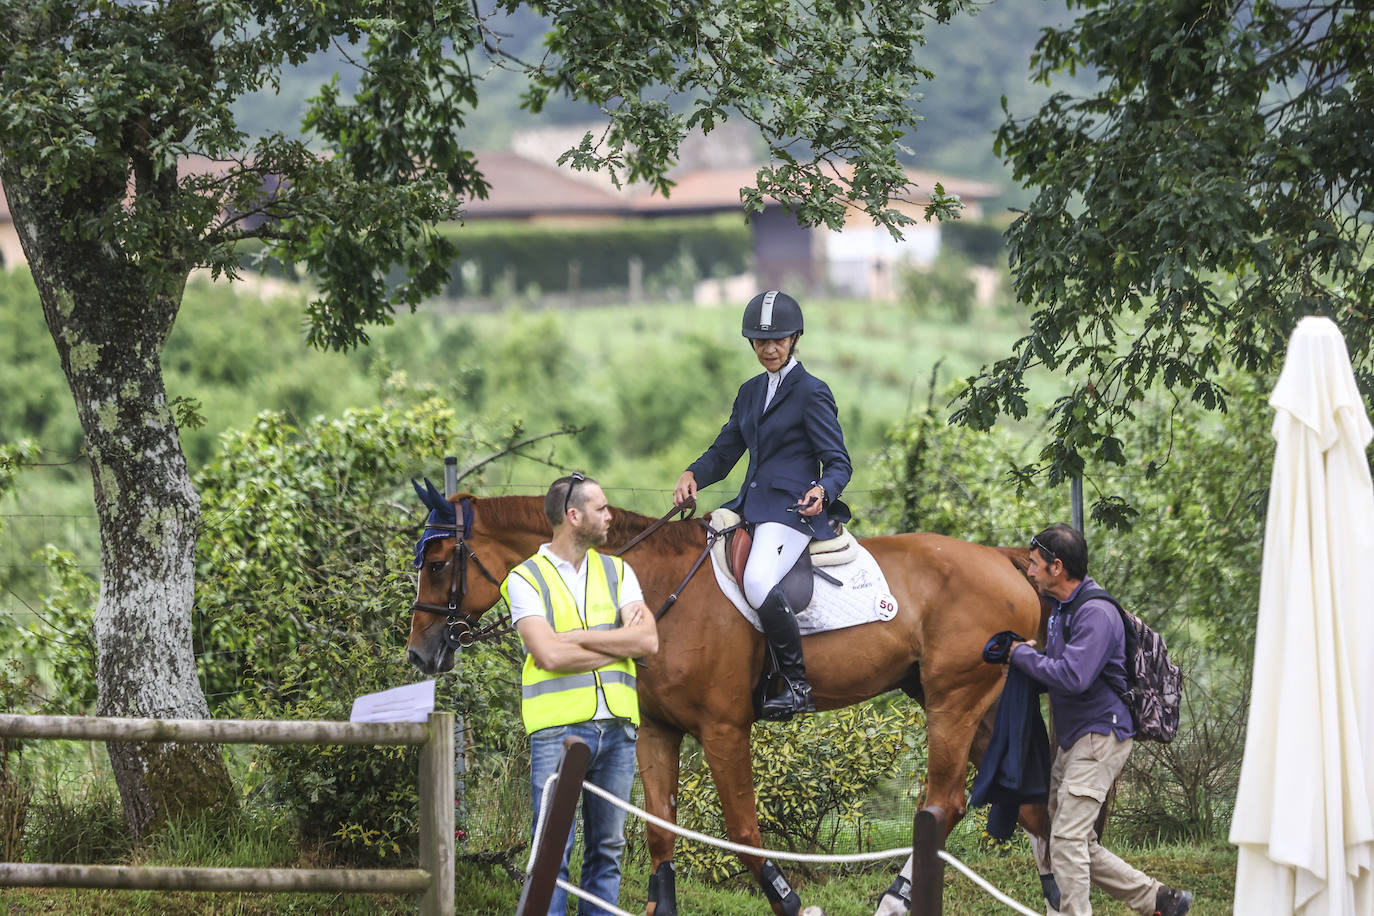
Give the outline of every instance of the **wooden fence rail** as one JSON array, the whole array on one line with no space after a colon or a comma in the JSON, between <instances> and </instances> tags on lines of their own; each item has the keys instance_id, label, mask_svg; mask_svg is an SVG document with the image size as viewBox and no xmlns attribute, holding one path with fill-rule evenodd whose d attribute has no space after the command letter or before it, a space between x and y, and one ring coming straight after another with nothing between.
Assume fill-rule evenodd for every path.
<instances>
[{"instance_id":1,"label":"wooden fence rail","mask_svg":"<svg viewBox=\"0 0 1374 916\"><path fill-rule=\"evenodd\" d=\"M420 869L324 869L190 868L0 863L0 886L42 886L180 890L187 891L424 893L420 912L425 916L451 916L454 911L454 730L452 713L431 713L426 723L293 722L266 720L202 720L0 715L0 737L78 740L198 743L400 745L419 746Z\"/></svg>"}]
</instances>

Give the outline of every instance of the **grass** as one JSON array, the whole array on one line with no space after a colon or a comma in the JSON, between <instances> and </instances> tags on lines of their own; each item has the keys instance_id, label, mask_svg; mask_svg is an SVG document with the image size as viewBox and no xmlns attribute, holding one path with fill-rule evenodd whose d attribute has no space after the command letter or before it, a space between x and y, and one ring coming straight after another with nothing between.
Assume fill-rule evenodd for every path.
<instances>
[{"instance_id":1,"label":"grass","mask_svg":"<svg viewBox=\"0 0 1374 916\"><path fill-rule=\"evenodd\" d=\"M139 848L125 850L119 855L89 856L79 850L74 854L43 856L54 849L31 845L26 850L26 861L92 862L138 866L246 868L322 868L332 864L328 851L299 846L288 825L268 809L250 805L237 810L187 819L164 827ZM414 913L419 897L406 895L194 892L40 888L7 888L0 891L0 916L39 913L102 916L109 914L147 914L153 916L177 916L181 914L329 914ZM105 827L112 815L122 820L118 799L96 795L79 808L66 802L54 806L47 800L30 812L40 828L60 819L68 835Z\"/></svg>"},{"instance_id":2,"label":"grass","mask_svg":"<svg viewBox=\"0 0 1374 916\"><path fill-rule=\"evenodd\" d=\"M10 888L0 891L0 916L26 916L41 913L62 916L233 914L413 913L419 901L415 895L206 893L67 889ZM156 866L315 868L335 865L328 850L300 846L289 827L272 809L251 801L234 812L191 819L162 829L135 851L107 851L110 863ZM1202 916L1229 914L1234 890L1235 849L1223 842L1126 848L1109 842L1109 846L1138 868L1168 884L1193 890L1196 900L1192 913ZM784 862L785 872L806 906L820 906L828 916L869 916L901 862L891 859L869 865L836 867ZM1034 909L1040 908L1039 884L1026 842L1019 839L1003 850L980 848L970 818L950 839L953 854L1004 893ZM456 913L465 916L508 916L514 909L522 888L516 876L496 862L460 859L456 876ZM736 916L771 912L753 880L743 871L718 884L702 882L685 873L678 876L678 900L682 912L700 916ZM945 913L949 916L1002 916L1009 911L953 868L945 869ZM634 827L625 866L620 905L631 912L643 911L650 863L638 828ZM52 817L77 818L66 827L74 835L107 822L109 812L92 812L100 806L118 812L118 801L96 793L87 796L84 809L73 805L34 812L37 825ZM1128 908L1094 891L1094 913L1127 916ZM513 853L515 868L524 868L527 849ZM580 861L580 845L573 851L573 863ZM33 848L25 858L35 861Z\"/></svg>"},{"instance_id":3,"label":"grass","mask_svg":"<svg viewBox=\"0 0 1374 916\"><path fill-rule=\"evenodd\" d=\"M1196 916L1221 916L1232 913L1236 853L1233 846L1218 842L1200 846L1172 846L1118 851L1132 864L1169 885L1193 890L1196 900L1190 913ZM789 865L784 869L805 906L820 906L828 916L870 916L901 862L897 860L841 875L831 868ZM681 912L699 916L765 916L771 912L752 878L744 873L720 885L709 885L678 876L678 901ZM518 883L497 869L459 864L457 912L469 916L509 916L521 892ZM1017 851L1005 854L976 852L960 860L1004 893L1032 909L1042 908L1039 880L1028 853ZM948 916L1005 916L1011 911L949 866L945 875L944 913ZM620 906L631 912L642 912L648 880L648 861L635 861L625 867ZM1125 916L1133 910L1095 890L1092 896L1093 912L1102 916Z\"/></svg>"}]
</instances>

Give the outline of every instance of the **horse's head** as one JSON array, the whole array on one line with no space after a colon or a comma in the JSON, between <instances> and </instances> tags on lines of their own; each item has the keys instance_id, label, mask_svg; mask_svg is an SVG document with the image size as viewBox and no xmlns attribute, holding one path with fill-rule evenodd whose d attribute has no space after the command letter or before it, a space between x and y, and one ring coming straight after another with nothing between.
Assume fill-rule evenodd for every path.
<instances>
[{"instance_id":1,"label":"horse's head","mask_svg":"<svg viewBox=\"0 0 1374 916\"><path fill-rule=\"evenodd\" d=\"M427 675L452 670L457 650L484 638L506 632L502 625L479 627L479 618L500 600L500 584L514 565L531 553L548 532L488 529L478 524L477 498L464 493L447 499L426 479L424 485L411 481L429 513L413 559L417 570L417 595L412 607L412 623L406 651L409 661Z\"/></svg>"}]
</instances>

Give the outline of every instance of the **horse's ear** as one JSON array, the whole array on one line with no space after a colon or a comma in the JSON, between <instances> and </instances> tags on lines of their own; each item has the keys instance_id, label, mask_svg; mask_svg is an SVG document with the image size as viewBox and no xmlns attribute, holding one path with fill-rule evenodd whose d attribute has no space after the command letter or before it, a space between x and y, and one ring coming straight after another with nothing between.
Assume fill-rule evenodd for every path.
<instances>
[{"instance_id":1,"label":"horse's ear","mask_svg":"<svg viewBox=\"0 0 1374 916\"><path fill-rule=\"evenodd\" d=\"M437 489L426 476L423 489L417 479L411 478L412 485L423 504L429 509L442 515L454 515L454 510L452 505Z\"/></svg>"}]
</instances>

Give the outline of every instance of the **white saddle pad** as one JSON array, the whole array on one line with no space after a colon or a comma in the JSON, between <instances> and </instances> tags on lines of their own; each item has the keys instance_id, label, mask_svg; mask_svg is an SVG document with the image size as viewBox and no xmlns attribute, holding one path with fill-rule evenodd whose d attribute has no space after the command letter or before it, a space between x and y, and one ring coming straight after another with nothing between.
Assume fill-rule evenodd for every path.
<instances>
[{"instance_id":1,"label":"white saddle pad","mask_svg":"<svg viewBox=\"0 0 1374 916\"><path fill-rule=\"evenodd\" d=\"M842 582L841 586L834 585L819 576L815 577L813 598L807 608L796 613L800 631L804 635L878 621L890 620L897 613L897 601L891 594L883 572L869 551L853 540L854 560L840 565L825 566L825 572ZM763 632L756 610L748 604L740 587L728 571L723 538L718 540L711 552L712 567L719 587L752 626ZM727 527L738 519L723 524L719 509L706 516L715 528Z\"/></svg>"}]
</instances>

